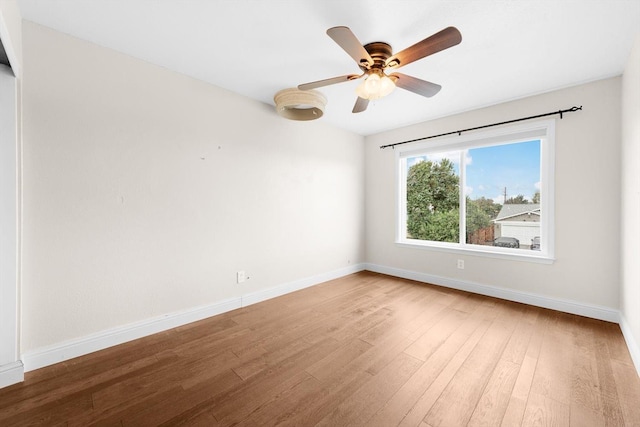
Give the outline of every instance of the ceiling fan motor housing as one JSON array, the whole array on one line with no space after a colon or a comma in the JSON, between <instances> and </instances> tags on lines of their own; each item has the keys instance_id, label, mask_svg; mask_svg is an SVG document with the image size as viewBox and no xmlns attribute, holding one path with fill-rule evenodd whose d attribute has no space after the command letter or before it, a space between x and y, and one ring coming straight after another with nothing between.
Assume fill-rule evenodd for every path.
<instances>
[{"instance_id":1,"label":"ceiling fan motor housing","mask_svg":"<svg viewBox=\"0 0 640 427\"><path fill-rule=\"evenodd\" d=\"M392 56L392 47L388 43L382 42L374 42L364 45L365 50L369 53L374 62L374 63L370 68L382 70L384 67L387 59ZM361 67L365 72L368 68L361 66ZM366 59L364 62L367 63Z\"/></svg>"}]
</instances>

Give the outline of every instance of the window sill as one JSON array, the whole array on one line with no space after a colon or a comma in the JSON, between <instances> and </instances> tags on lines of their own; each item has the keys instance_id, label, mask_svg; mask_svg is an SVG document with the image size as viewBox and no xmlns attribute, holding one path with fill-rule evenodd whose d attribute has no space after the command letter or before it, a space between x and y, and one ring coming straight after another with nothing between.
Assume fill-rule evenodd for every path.
<instances>
[{"instance_id":1,"label":"window sill","mask_svg":"<svg viewBox=\"0 0 640 427\"><path fill-rule=\"evenodd\" d=\"M486 250L481 247L477 247L469 245L461 245L445 243L440 244L432 242L427 243L420 241L405 240L396 242L397 246L401 247L451 253L462 255L466 255L490 258L502 259L516 261L546 264L552 264L555 260L555 258L539 251L532 251L518 250L518 252L508 249L501 249L492 247L492 250Z\"/></svg>"}]
</instances>

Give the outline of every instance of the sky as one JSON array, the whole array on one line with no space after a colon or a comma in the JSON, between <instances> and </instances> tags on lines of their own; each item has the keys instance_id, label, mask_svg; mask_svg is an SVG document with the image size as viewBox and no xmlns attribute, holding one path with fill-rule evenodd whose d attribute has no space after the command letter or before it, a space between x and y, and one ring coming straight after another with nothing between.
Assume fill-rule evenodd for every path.
<instances>
[{"instance_id":1,"label":"sky","mask_svg":"<svg viewBox=\"0 0 640 427\"><path fill-rule=\"evenodd\" d=\"M464 160L466 167L466 194L473 199L483 197L491 199L500 204L504 203L504 191L506 186L507 198L521 194L530 201L535 192L539 190L540 180L540 140L525 142L470 149L466 152ZM435 161L445 157L453 161L455 165L456 172L459 174L460 152L447 152L412 158L408 159L407 167L411 167L415 163L429 159Z\"/></svg>"}]
</instances>

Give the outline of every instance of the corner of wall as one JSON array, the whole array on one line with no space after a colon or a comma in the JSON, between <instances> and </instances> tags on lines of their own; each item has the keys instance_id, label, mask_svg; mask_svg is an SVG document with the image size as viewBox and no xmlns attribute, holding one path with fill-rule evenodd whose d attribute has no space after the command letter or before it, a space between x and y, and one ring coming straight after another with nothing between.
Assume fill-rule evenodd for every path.
<instances>
[{"instance_id":1,"label":"corner of wall","mask_svg":"<svg viewBox=\"0 0 640 427\"><path fill-rule=\"evenodd\" d=\"M632 360L637 372L640 377L640 345L636 341L632 333L630 326L625 317L624 313L620 313L620 319L619 323L623 336L625 340Z\"/></svg>"},{"instance_id":2,"label":"corner of wall","mask_svg":"<svg viewBox=\"0 0 640 427\"><path fill-rule=\"evenodd\" d=\"M620 215L620 243L621 247L620 274L620 305L621 318L620 325L636 368L640 376L640 289L638 285L640 281L640 267L636 261L640 252L640 227L636 221L640 212L640 123L638 119L640 115L640 33L636 38L622 78L621 123L621 186Z\"/></svg>"}]
</instances>

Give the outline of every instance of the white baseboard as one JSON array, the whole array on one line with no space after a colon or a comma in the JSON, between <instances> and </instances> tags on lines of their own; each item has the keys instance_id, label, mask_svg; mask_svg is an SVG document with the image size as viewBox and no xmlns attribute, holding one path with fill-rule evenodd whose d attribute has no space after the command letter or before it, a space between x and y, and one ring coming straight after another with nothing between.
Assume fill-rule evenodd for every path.
<instances>
[{"instance_id":1,"label":"white baseboard","mask_svg":"<svg viewBox=\"0 0 640 427\"><path fill-rule=\"evenodd\" d=\"M424 273L373 264L366 264L366 270L417 281L498 298L578 315L611 322L618 323L620 319L619 311L611 308L587 304L569 300L554 298L518 291L437 276Z\"/></svg>"},{"instance_id":2,"label":"white baseboard","mask_svg":"<svg viewBox=\"0 0 640 427\"><path fill-rule=\"evenodd\" d=\"M242 305L243 307L283 295L321 283L362 271L366 268L364 264L356 264L351 266L310 277L290 282L271 288L253 293L242 297Z\"/></svg>"},{"instance_id":3,"label":"white baseboard","mask_svg":"<svg viewBox=\"0 0 640 427\"><path fill-rule=\"evenodd\" d=\"M24 367L21 361L18 361L0 366L0 388L6 387L23 381L24 379Z\"/></svg>"},{"instance_id":4,"label":"white baseboard","mask_svg":"<svg viewBox=\"0 0 640 427\"><path fill-rule=\"evenodd\" d=\"M373 264L357 264L352 266L283 284L275 287L208 305L162 316L111 329L80 338L52 345L22 354L22 361L9 365L0 366L0 388L23 380L23 373L27 372L160 332L263 301L334 279L365 270L480 294L617 323L619 323L637 369L640 365L640 352L628 326L617 310L572 301L553 298L432 275Z\"/></svg>"},{"instance_id":5,"label":"white baseboard","mask_svg":"<svg viewBox=\"0 0 640 427\"><path fill-rule=\"evenodd\" d=\"M22 354L22 359L26 372L37 369L74 358L173 328L242 307L240 298L234 298L209 305L169 314L114 328L76 339L55 344Z\"/></svg>"},{"instance_id":6,"label":"white baseboard","mask_svg":"<svg viewBox=\"0 0 640 427\"><path fill-rule=\"evenodd\" d=\"M169 314L123 326L114 328L72 340L37 349L23 354L24 371L27 372L127 342L213 316L285 294L360 271L364 270L364 263L309 277L243 296L179 312Z\"/></svg>"},{"instance_id":7,"label":"white baseboard","mask_svg":"<svg viewBox=\"0 0 640 427\"><path fill-rule=\"evenodd\" d=\"M620 320L619 324L624 337L634 365L640 377L640 347L638 343L635 339L633 335L629 325L623 313L620 313Z\"/></svg>"}]
</instances>

